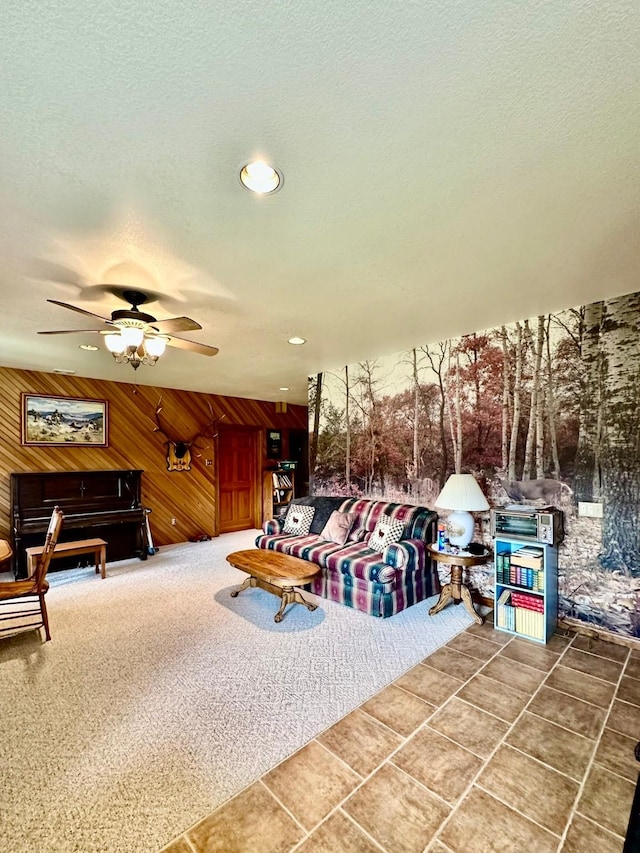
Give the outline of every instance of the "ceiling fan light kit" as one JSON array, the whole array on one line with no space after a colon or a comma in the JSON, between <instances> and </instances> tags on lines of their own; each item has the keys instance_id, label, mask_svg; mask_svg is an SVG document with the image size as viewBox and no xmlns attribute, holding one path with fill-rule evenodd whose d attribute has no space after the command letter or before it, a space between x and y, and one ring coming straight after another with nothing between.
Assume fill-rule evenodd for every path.
<instances>
[{"instance_id":1,"label":"ceiling fan light kit","mask_svg":"<svg viewBox=\"0 0 640 853\"><path fill-rule=\"evenodd\" d=\"M141 364L153 366L163 354L167 345L176 347L209 356L217 354L218 348L195 342L167 334L165 332L196 330L203 328L195 321L186 317L179 317L160 320L139 310L138 306L144 304L148 297L140 291L124 290L121 296L131 304L130 310L119 309L112 312L110 320L75 306L53 300L48 301L66 308L101 320L108 328L81 330L76 331L95 332L104 335L105 344L117 363L130 364L135 371ZM77 330L39 332L39 334L64 334L73 333Z\"/></svg>"}]
</instances>

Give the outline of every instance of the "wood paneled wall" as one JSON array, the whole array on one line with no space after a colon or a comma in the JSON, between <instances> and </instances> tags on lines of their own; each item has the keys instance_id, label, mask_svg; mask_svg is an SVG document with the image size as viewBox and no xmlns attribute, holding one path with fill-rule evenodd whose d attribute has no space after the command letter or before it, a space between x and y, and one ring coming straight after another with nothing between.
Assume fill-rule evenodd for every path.
<instances>
[{"instance_id":1,"label":"wood paneled wall","mask_svg":"<svg viewBox=\"0 0 640 853\"><path fill-rule=\"evenodd\" d=\"M0 538L10 539L10 476L12 472L116 469L131 468L143 470L143 503L152 509L150 520L155 545L185 541L197 532L217 536L215 497L216 492L214 442L198 441L205 447L193 454L191 471L185 472L167 472L165 438L160 432L154 432L156 406L162 395L162 423L173 439L190 439L210 421L210 405L216 418L223 418L221 424L281 429L285 435L288 429L307 429L307 407L290 405L286 413L276 413L276 403L191 392L4 368L0 368ZM22 393L65 396L107 400L109 407L109 446L105 448L63 446L59 447L26 447L21 445L21 397ZM266 438L259 442L265 453ZM176 518L178 524L171 526L171 518Z\"/></svg>"}]
</instances>

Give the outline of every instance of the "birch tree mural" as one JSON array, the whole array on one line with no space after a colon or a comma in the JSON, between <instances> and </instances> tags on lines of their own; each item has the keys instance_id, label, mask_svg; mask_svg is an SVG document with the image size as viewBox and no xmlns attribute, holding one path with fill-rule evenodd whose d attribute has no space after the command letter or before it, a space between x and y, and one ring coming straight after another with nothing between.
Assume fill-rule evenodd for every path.
<instances>
[{"instance_id":1,"label":"birch tree mural","mask_svg":"<svg viewBox=\"0 0 640 853\"><path fill-rule=\"evenodd\" d=\"M367 361L322 375L310 385L310 452L315 493L359 495L432 507L448 475L455 471L472 471L493 506L517 502L556 506L564 515L566 537L560 548L560 600L562 613L620 633L640 635L638 585L640 570L640 293L635 293L447 340L423 345L402 353ZM596 502L603 509L603 519L578 515L578 501ZM483 596L490 598L491 575L481 571L472 579ZM487 516L478 519L476 538L490 544Z\"/></svg>"}]
</instances>

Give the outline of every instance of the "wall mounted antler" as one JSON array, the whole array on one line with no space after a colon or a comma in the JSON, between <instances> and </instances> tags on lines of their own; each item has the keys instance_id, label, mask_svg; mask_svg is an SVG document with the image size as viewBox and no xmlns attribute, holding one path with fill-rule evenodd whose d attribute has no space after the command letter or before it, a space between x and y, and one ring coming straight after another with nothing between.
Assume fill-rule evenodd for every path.
<instances>
[{"instance_id":1,"label":"wall mounted antler","mask_svg":"<svg viewBox=\"0 0 640 853\"><path fill-rule=\"evenodd\" d=\"M185 440L174 439L167 433L160 420L160 414L162 410L162 398L161 396L155 410L155 419L156 425L153 431L161 433L167 440L163 443L167 448L167 454L166 458L168 471L191 471L191 447L203 449L203 445L196 444L199 438L211 440L218 435L214 431L217 425L225 416L216 417L209 402L210 421L189 439Z\"/></svg>"}]
</instances>

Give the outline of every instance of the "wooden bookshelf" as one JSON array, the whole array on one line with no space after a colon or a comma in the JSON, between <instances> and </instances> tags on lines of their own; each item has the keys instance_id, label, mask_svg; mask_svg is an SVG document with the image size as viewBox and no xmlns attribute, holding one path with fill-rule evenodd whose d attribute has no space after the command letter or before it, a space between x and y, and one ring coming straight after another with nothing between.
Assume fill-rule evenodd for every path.
<instances>
[{"instance_id":1,"label":"wooden bookshelf","mask_svg":"<svg viewBox=\"0 0 640 853\"><path fill-rule=\"evenodd\" d=\"M279 516L283 514L295 496L295 471L291 469L284 469L279 468L264 471L263 492L263 516L265 520Z\"/></svg>"}]
</instances>

